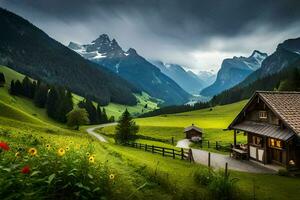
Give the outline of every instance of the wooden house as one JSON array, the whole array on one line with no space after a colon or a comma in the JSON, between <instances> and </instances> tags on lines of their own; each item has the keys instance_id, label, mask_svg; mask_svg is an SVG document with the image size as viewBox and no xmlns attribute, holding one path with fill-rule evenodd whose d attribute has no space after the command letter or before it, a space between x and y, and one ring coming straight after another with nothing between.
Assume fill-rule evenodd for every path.
<instances>
[{"instance_id":1,"label":"wooden house","mask_svg":"<svg viewBox=\"0 0 300 200\"><path fill-rule=\"evenodd\" d=\"M202 138L203 133L202 129L198 127L193 124L191 126L187 127L184 130L185 135L186 133L186 139L191 139L193 137L198 137Z\"/></svg>"},{"instance_id":2,"label":"wooden house","mask_svg":"<svg viewBox=\"0 0 300 200\"><path fill-rule=\"evenodd\" d=\"M229 126L227 129L234 130L234 141L233 150L239 151L244 150L247 154L248 158L267 164L275 163L285 167L295 166L300 167L300 92L279 92L257 91L252 97L242 110ZM247 148L241 148L237 145L236 138L236 133L243 132L247 137L247 144L243 146Z\"/></svg>"}]
</instances>

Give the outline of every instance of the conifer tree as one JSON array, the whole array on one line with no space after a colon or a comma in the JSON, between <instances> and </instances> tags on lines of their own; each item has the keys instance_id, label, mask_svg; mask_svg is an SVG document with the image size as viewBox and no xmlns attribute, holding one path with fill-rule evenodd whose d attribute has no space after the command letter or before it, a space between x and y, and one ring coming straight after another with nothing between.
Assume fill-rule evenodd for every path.
<instances>
[{"instance_id":1,"label":"conifer tree","mask_svg":"<svg viewBox=\"0 0 300 200\"><path fill-rule=\"evenodd\" d=\"M48 90L49 90L47 85L43 83L39 83L38 82L37 87L34 97L34 102L35 106L42 108L44 108L46 104L47 100Z\"/></svg>"},{"instance_id":2,"label":"conifer tree","mask_svg":"<svg viewBox=\"0 0 300 200\"><path fill-rule=\"evenodd\" d=\"M9 91L11 95L16 95L15 87L15 83L13 79L10 84L10 88Z\"/></svg>"},{"instance_id":3,"label":"conifer tree","mask_svg":"<svg viewBox=\"0 0 300 200\"><path fill-rule=\"evenodd\" d=\"M107 123L108 121L108 116L107 116L105 108L103 108L102 113L102 117L103 123ZM127 109L126 108L126 110L127 110Z\"/></svg>"},{"instance_id":4,"label":"conifer tree","mask_svg":"<svg viewBox=\"0 0 300 200\"><path fill-rule=\"evenodd\" d=\"M136 133L138 132L139 128L135 123L132 118L130 114L127 109L126 109L120 118L116 127L116 131L115 138L116 143L118 143L122 144L128 141L135 140L136 138Z\"/></svg>"},{"instance_id":5,"label":"conifer tree","mask_svg":"<svg viewBox=\"0 0 300 200\"><path fill-rule=\"evenodd\" d=\"M59 95L57 89L53 87L51 87L49 91L46 104L46 108L48 116L54 119L57 119L57 110L59 99Z\"/></svg>"},{"instance_id":6,"label":"conifer tree","mask_svg":"<svg viewBox=\"0 0 300 200\"><path fill-rule=\"evenodd\" d=\"M3 87L6 81L5 82L5 77L3 73L0 72L0 87Z\"/></svg>"},{"instance_id":7,"label":"conifer tree","mask_svg":"<svg viewBox=\"0 0 300 200\"><path fill-rule=\"evenodd\" d=\"M100 105L98 103L97 108L97 120L99 124L103 123L102 120L103 122L102 117L102 113Z\"/></svg>"}]
</instances>

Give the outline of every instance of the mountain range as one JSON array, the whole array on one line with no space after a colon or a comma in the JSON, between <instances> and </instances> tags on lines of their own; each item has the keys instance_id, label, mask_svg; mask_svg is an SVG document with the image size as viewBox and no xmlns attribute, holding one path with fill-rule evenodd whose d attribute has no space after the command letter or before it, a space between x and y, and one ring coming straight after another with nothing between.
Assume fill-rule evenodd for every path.
<instances>
[{"instance_id":1,"label":"mountain range","mask_svg":"<svg viewBox=\"0 0 300 200\"><path fill-rule=\"evenodd\" d=\"M138 102L132 92L141 92L136 87L105 68L98 65L83 58L76 53L50 37L41 30L26 20L4 9L0 8L0 26L6 30L0 32L0 64L5 65L17 71L27 75L35 79L41 80L49 84L54 84L58 86L65 87L80 95L96 101L104 105L111 102L130 105L134 105Z\"/></svg>"},{"instance_id":2,"label":"mountain range","mask_svg":"<svg viewBox=\"0 0 300 200\"><path fill-rule=\"evenodd\" d=\"M115 39L110 40L109 36L107 34L103 34L89 44L82 45L72 42L69 43L68 47L87 59L95 63L99 64L99 69L103 66L123 78L128 81L139 89L146 92L153 97L164 100L166 105L177 104L182 104L188 101L190 95L184 90L174 81L155 66L137 53L135 49L131 48L127 51L123 50Z\"/></svg>"},{"instance_id":3,"label":"mountain range","mask_svg":"<svg viewBox=\"0 0 300 200\"><path fill-rule=\"evenodd\" d=\"M241 82L248 76L252 73L260 68L264 60L268 56L266 53L262 53L256 50L248 57L236 57L225 59L223 61L220 69L218 72L216 80L213 84L206 88L202 90L200 94L204 96L213 96L238 84Z\"/></svg>"},{"instance_id":4,"label":"mountain range","mask_svg":"<svg viewBox=\"0 0 300 200\"><path fill-rule=\"evenodd\" d=\"M151 61L151 63L158 67L161 71L163 73L171 78L183 88L183 89L191 94L198 94L200 90L209 85L205 80L207 79L202 80L194 73L191 71L187 71L181 66L177 64L164 63L161 61Z\"/></svg>"}]
</instances>

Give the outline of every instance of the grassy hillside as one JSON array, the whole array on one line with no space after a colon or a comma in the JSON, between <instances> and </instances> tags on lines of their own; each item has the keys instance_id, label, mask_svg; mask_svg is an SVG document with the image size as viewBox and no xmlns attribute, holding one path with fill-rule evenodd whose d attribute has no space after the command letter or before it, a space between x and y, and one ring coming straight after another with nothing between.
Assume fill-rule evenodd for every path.
<instances>
[{"instance_id":1,"label":"grassy hillside","mask_svg":"<svg viewBox=\"0 0 300 200\"><path fill-rule=\"evenodd\" d=\"M40 109L34 106L30 99L22 98L15 96L9 96L8 91L11 80L17 80L17 79L21 81L25 76L9 68L4 66L0 66L0 72L4 73L6 79L6 83L4 88L0 88L0 99L5 102L9 105L16 107L16 108L25 110L32 115L37 117L42 120L50 120L45 113L44 109ZM113 116L117 119L126 108L132 113L136 115L145 112L150 111L157 108L157 104L161 101L159 100L153 99L148 95L146 93L142 93L142 95L136 94L135 95L137 99L138 103L136 106L128 106L112 103L105 107L108 116ZM75 104L82 100L84 98L73 93L73 100ZM147 104L147 108L144 108L146 104ZM51 122L55 123L52 119Z\"/></svg>"}]
</instances>

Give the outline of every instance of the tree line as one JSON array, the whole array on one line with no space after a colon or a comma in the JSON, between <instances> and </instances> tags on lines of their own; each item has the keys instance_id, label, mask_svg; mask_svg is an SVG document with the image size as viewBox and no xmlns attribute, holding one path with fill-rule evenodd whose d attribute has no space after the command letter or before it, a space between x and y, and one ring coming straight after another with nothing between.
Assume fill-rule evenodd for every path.
<instances>
[{"instance_id":1,"label":"tree line","mask_svg":"<svg viewBox=\"0 0 300 200\"><path fill-rule=\"evenodd\" d=\"M18 80L11 80L10 87L9 91L11 95L18 96L23 96L33 100L35 106L41 108L45 108L48 116L53 119L59 122L63 123L67 123L68 119L68 115L74 108L73 98L71 91L62 87L53 86L40 81L35 81L25 76L22 81ZM87 114L88 122L91 124L98 124L112 122L114 121L114 116L108 118L105 108L102 109L98 103L96 108L93 103L89 99L85 99L77 104L79 108L84 109ZM85 115L81 109L80 113Z\"/></svg>"}]
</instances>

